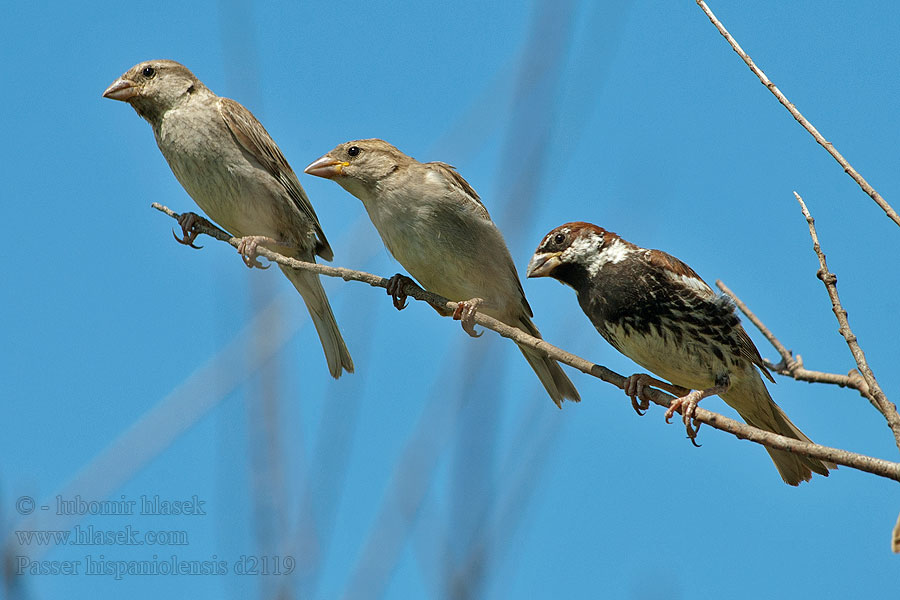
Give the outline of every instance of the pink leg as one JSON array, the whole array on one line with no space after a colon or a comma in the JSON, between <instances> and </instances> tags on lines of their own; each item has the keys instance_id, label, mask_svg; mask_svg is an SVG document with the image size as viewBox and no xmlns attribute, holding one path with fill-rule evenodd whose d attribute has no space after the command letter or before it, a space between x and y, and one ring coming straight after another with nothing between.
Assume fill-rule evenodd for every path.
<instances>
[{"instance_id":1,"label":"pink leg","mask_svg":"<svg viewBox=\"0 0 900 600\"><path fill-rule=\"evenodd\" d=\"M665 421L669 423L675 412L680 410L684 424L686 428L688 437L693 441L696 436L700 426L698 423L695 427L692 423L696 408L700 400L709 396L722 394L730 388L728 384L716 386L702 390L695 390L683 396L672 401L665 414Z\"/></svg>"},{"instance_id":2,"label":"pink leg","mask_svg":"<svg viewBox=\"0 0 900 600\"><path fill-rule=\"evenodd\" d=\"M257 251L259 246L275 246L290 247L290 245L283 243L266 236L246 236L239 239L238 252L240 253L245 264L249 268L254 268L267 269L270 265L262 265L257 258Z\"/></svg>"},{"instance_id":3,"label":"pink leg","mask_svg":"<svg viewBox=\"0 0 900 600\"><path fill-rule=\"evenodd\" d=\"M468 300L459 302L456 309L453 314L453 320L460 320L464 331L473 337L480 337L483 333L476 333L474 327L475 325L474 318L478 308L485 301L481 298L473 298Z\"/></svg>"}]
</instances>

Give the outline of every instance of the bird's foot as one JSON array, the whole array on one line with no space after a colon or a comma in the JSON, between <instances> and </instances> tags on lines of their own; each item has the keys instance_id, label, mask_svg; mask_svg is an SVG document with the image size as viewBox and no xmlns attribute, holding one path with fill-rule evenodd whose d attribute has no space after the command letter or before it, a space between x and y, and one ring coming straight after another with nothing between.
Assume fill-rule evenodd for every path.
<instances>
[{"instance_id":1,"label":"bird's foot","mask_svg":"<svg viewBox=\"0 0 900 600\"><path fill-rule=\"evenodd\" d=\"M728 385L718 385L702 390L694 390L687 394L672 401L665 414L665 420L668 424L676 411L678 411L682 413L682 419L686 429L687 435L694 445L697 446L695 439L699 430L701 423L694 421L694 418L699 401L706 397L723 393L728 390Z\"/></svg>"},{"instance_id":2,"label":"bird's foot","mask_svg":"<svg viewBox=\"0 0 900 600\"><path fill-rule=\"evenodd\" d=\"M485 301L481 298L473 298L468 300L458 302L457 307L452 315L453 319L461 321L462 328L466 333L472 337L480 337L484 332L476 332L474 328L475 324L474 318L478 308Z\"/></svg>"},{"instance_id":3,"label":"bird's foot","mask_svg":"<svg viewBox=\"0 0 900 600\"><path fill-rule=\"evenodd\" d=\"M258 246L286 246L286 245L271 238L266 236L245 236L239 239L237 250L241 255L243 261L248 268L253 268L268 269L270 265L264 265L260 263L257 257Z\"/></svg>"},{"instance_id":4,"label":"bird's foot","mask_svg":"<svg viewBox=\"0 0 900 600\"><path fill-rule=\"evenodd\" d=\"M192 212L186 212L179 215L177 220L182 229L183 237L179 238L173 229L173 236L177 242L195 249L201 249L203 246L196 246L193 242L201 232L197 226L206 225L210 227L216 227L203 217Z\"/></svg>"},{"instance_id":5,"label":"bird's foot","mask_svg":"<svg viewBox=\"0 0 900 600\"><path fill-rule=\"evenodd\" d=\"M404 275L397 273L389 279L386 289L388 294L392 297L393 306L399 311L404 309L407 305L407 295L403 290L407 284L411 284L415 285L415 282L410 278Z\"/></svg>"},{"instance_id":6,"label":"bird's foot","mask_svg":"<svg viewBox=\"0 0 900 600\"><path fill-rule=\"evenodd\" d=\"M625 379L624 386L625 394L631 398L632 407L639 416L643 416L649 407L650 402L644 393L647 386L668 386L668 384L646 374L639 373L633 374ZM637 401L640 397L640 402Z\"/></svg>"},{"instance_id":7,"label":"bird's foot","mask_svg":"<svg viewBox=\"0 0 900 600\"><path fill-rule=\"evenodd\" d=\"M688 394L672 401L665 414L665 422L669 423L675 412L680 411L682 415L682 419L685 426L688 438L694 442L700 427L700 424L693 425L693 419L699 400L704 397L701 390L694 390Z\"/></svg>"}]
</instances>

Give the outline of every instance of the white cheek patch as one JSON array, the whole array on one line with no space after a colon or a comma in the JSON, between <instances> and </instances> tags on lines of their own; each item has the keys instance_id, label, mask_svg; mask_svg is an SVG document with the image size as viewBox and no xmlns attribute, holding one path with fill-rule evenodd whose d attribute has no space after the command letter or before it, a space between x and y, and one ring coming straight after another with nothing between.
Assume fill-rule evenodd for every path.
<instances>
[{"instance_id":1,"label":"white cheek patch","mask_svg":"<svg viewBox=\"0 0 900 600\"><path fill-rule=\"evenodd\" d=\"M624 260L631 251L621 240L615 239L608 245L598 252L598 248L602 247L603 239L600 235L592 234L578 237L564 253L567 262L579 262L586 266L590 276L594 277L605 264L615 264ZM577 261L571 259L576 257Z\"/></svg>"},{"instance_id":2,"label":"white cheek patch","mask_svg":"<svg viewBox=\"0 0 900 600\"><path fill-rule=\"evenodd\" d=\"M598 246L600 241L596 235L591 234L586 236L581 236L575 239L567 251L579 257L588 257L594 254Z\"/></svg>"}]
</instances>

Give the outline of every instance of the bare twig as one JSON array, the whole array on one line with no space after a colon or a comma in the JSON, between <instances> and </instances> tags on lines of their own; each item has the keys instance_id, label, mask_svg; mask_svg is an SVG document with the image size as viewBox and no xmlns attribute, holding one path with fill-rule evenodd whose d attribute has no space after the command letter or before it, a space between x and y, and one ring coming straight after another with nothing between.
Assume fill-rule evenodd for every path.
<instances>
[{"instance_id":1,"label":"bare twig","mask_svg":"<svg viewBox=\"0 0 900 600\"><path fill-rule=\"evenodd\" d=\"M848 451L793 439L759 429L702 408L697 407L695 417L697 421L747 440L772 448L800 454L867 472L900 482L900 463L893 462ZM624 390L625 377L609 369L562 350L541 339L535 338L520 330L509 326L478 311L474 319L476 323L520 344L527 346L545 354L553 359ZM259 247L258 254L278 264L348 281L359 281L375 287L387 288L388 279L356 270L301 261L283 256L264 247ZM406 284L404 291L408 296L451 312L456 309L457 303L426 291L413 284ZM239 240L231 237L217 228L201 223L197 226L199 231L237 247ZM674 396L651 388L645 388L646 396L656 404L667 408ZM153 203L153 207L176 219L180 216L159 203Z\"/></svg>"},{"instance_id":2,"label":"bare twig","mask_svg":"<svg viewBox=\"0 0 900 600\"><path fill-rule=\"evenodd\" d=\"M760 331L773 346L782 358L777 364L765 359L766 367L772 371L799 381L805 381L813 383L826 383L856 389L864 397L868 397L868 385L858 371L852 370L846 375L809 370L804 367L801 355L794 356L791 350L787 349L777 338L732 290L727 287L721 280L717 280L716 284L719 289L730 298L741 311Z\"/></svg>"},{"instance_id":3,"label":"bare twig","mask_svg":"<svg viewBox=\"0 0 900 600\"><path fill-rule=\"evenodd\" d=\"M820 267L816 276L823 281L832 304L833 310L839 324L839 331L846 341L857 364L860 373L865 380L869 388L868 398L875 408L882 413L894 434L896 444L900 449L900 416L895 405L890 402L880 387L855 336L850 328L846 310L842 307L838 294L836 285L837 277L828 270L825 255L820 246L813 218L804 202L798 193L794 192L795 197L799 203L803 214L808 224L809 230L813 243L813 248L819 260Z\"/></svg>"},{"instance_id":4,"label":"bare twig","mask_svg":"<svg viewBox=\"0 0 900 600\"><path fill-rule=\"evenodd\" d=\"M884 211L888 217L900 226L900 216L882 197L848 162L836 149L832 143L827 141L818 131L796 108L754 62L711 11L704 0L695 0L715 27L763 84L791 114L800 125L809 132L820 145L839 163L844 170Z\"/></svg>"}]
</instances>

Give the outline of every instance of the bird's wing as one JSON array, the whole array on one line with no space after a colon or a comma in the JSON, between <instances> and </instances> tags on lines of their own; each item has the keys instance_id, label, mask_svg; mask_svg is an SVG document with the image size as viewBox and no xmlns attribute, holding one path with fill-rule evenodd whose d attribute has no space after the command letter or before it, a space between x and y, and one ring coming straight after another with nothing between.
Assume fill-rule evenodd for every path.
<instances>
[{"instance_id":1,"label":"bird's wing","mask_svg":"<svg viewBox=\"0 0 900 600\"><path fill-rule=\"evenodd\" d=\"M438 161L423 163L425 167L436 170L451 186L456 192L458 203L474 214L488 222L491 227L495 227L486 208L472 186L458 173L454 167L446 163ZM514 264L507 251L507 266L512 277L515 281L519 292L523 309L529 317L533 317L533 311L528 303ZM505 245L501 234L500 243Z\"/></svg>"},{"instance_id":2,"label":"bird's wing","mask_svg":"<svg viewBox=\"0 0 900 600\"><path fill-rule=\"evenodd\" d=\"M471 185L458 173L454 167L444 162L434 161L434 162L422 163L427 167L436 170L453 188L459 192L459 199L466 207L485 220L491 221L488 211Z\"/></svg>"},{"instance_id":3,"label":"bird's wing","mask_svg":"<svg viewBox=\"0 0 900 600\"><path fill-rule=\"evenodd\" d=\"M686 287L708 299L713 299L717 295L704 280L690 267L679 259L660 250L647 250L645 255L650 265L663 270L673 283Z\"/></svg>"},{"instance_id":4,"label":"bird's wing","mask_svg":"<svg viewBox=\"0 0 900 600\"><path fill-rule=\"evenodd\" d=\"M775 384L775 380L766 367L762 358L758 350L753 342L742 326L738 325L738 339L740 355L747 359L757 366L766 378ZM722 297L727 299L727 296Z\"/></svg>"},{"instance_id":5,"label":"bird's wing","mask_svg":"<svg viewBox=\"0 0 900 600\"><path fill-rule=\"evenodd\" d=\"M326 260L332 260L333 252L326 238L313 208L295 173L272 138L253 114L239 103L227 98L220 98L218 106L223 119L236 139L247 152L270 174L281 184L296 207L313 225L317 240L316 254Z\"/></svg>"},{"instance_id":6,"label":"bird's wing","mask_svg":"<svg viewBox=\"0 0 900 600\"><path fill-rule=\"evenodd\" d=\"M698 293L706 299L720 305L725 310L734 314L735 306L728 296L716 294L693 269L678 259L664 252L656 250L652 250L647 252L649 261L656 266L665 268L667 274L674 282L687 287ZM764 362L758 350L744 329L739 323L736 316L738 354L758 367L767 378L774 383L774 379L765 366Z\"/></svg>"}]
</instances>

